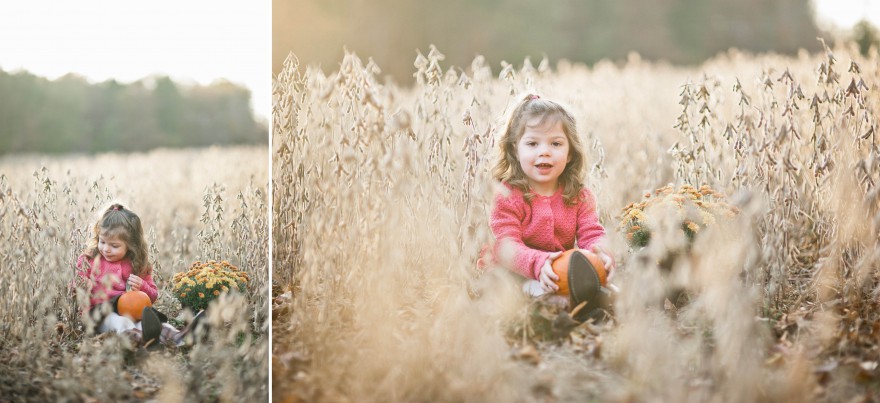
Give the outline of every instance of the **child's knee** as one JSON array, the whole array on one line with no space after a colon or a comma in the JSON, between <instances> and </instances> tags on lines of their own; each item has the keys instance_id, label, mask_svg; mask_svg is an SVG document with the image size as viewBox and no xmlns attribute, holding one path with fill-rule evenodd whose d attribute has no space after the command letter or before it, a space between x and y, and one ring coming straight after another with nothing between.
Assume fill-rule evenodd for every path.
<instances>
[{"instance_id":1,"label":"child's knee","mask_svg":"<svg viewBox=\"0 0 880 403\"><path fill-rule=\"evenodd\" d=\"M523 293L533 297L538 297L543 295L547 293L543 288L538 280L528 280L523 283L522 288Z\"/></svg>"},{"instance_id":2,"label":"child's knee","mask_svg":"<svg viewBox=\"0 0 880 403\"><path fill-rule=\"evenodd\" d=\"M127 330L137 328L134 322L127 317L119 315L115 313L110 313L104 320L98 330L101 333L113 331L117 333L121 333Z\"/></svg>"}]
</instances>

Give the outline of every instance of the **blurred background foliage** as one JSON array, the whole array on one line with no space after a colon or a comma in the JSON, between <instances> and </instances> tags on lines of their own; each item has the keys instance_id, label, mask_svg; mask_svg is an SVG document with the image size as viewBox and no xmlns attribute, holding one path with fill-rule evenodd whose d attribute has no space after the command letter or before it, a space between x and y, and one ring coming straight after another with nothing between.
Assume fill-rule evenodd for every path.
<instances>
[{"instance_id":1,"label":"blurred background foliage","mask_svg":"<svg viewBox=\"0 0 880 403\"><path fill-rule=\"evenodd\" d=\"M112 80L99 83L92 83L80 76L71 73L52 81L25 71L9 72L0 70L0 154L28 152L56 153L118 151L122 152L141 151L161 147L197 147L213 145L268 143L268 133L265 124L255 120L251 107L251 95L248 89L226 81L218 81L207 86L178 84L165 76L150 77L134 82L125 84Z\"/></svg>"},{"instance_id":2,"label":"blurred background foliage","mask_svg":"<svg viewBox=\"0 0 880 403\"><path fill-rule=\"evenodd\" d=\"M528 56L536 64L546 55L552 64L561 59L591 64L602 59L624 60L630 52L638 52L642 58L681 64L695 64L732 47L754 52L794 53L801 48L813 51L821 49L817 37L821 35L813 17L813 10L808 0L616 0L555 0L551 2L527 0L460 0L434 1L380 0L273 0L273 72L277 74L290 51L304 63L319 65L326 71L336 70L345 47L363 58L371 57L382 70L400 84L411 84L416 49L426 54L431 43L447 56L447 65L467 67L476 55L483 55L494 69L502 60L518 65Z\"/></svg>"},{"instance_id":3,"label":"blurred background foliage","mask_svg":"<svg viewBox=\"0 0 880 403\"><path fill-rule=\"evenodd\" d=\"M866 56L871 48L872 47L877 47L880 42L880 36L876 27L866 20L862 20L853 27L853 31L851 36L853 41L858 44L860 53Z\"/></svg>"}]
</instances>

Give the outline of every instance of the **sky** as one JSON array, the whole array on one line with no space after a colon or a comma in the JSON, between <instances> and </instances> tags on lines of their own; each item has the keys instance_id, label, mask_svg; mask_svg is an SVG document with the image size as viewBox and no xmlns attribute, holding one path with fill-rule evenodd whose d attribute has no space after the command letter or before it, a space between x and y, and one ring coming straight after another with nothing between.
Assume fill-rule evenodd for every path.
<instances>
[{"instance_id":1,"label":"sky","mask_svg":"<svg viewBox=\"0 0 880 403\"><path fill-rule=\"evenodd\" d=\"M153 75L167 75L177 82L207 85L220 78L250 88L256 119L269 121L271 102L271 0L154 0L146 2L123 0L30 0L18 1L0 1L0 69L7 71L26 70L36 75L54 79L72 72L85 77L94 83L113 79L126 83Z\"/></svg>"},{"instance_id":2,"label":"sky","mask_svg":"<svg viewBox=\"0 0 880 403\"><path fill-rule=\"evenodd\" d=\"M866 19L875 26L880 26L880 0L813 0L817 16L817 20L819 24L829 23L840 29L848 29L863 19Z\"/></svg>"},{"instance_id":3,"label":"sky","mask_svg":"<svg viewBox=\"0 0 880 403\"><path fill-rule=\"evenodd\" d=\"M252 93L252 102L257 118L266 121L271 114L271 0L155 0L148 2L97 0L66 1L62 0L12 0L0 2L0 69L8 71L26 70L34 74L54 79L71 72L81 75L94 82L112 79L123 82L131 82L152 75L168 75L177 82L207 84L222 78L249 88ZM829 23L844 30L865 17L880 27L880 0L813 0L820 23Z\"/></svg>"}]
</instances>

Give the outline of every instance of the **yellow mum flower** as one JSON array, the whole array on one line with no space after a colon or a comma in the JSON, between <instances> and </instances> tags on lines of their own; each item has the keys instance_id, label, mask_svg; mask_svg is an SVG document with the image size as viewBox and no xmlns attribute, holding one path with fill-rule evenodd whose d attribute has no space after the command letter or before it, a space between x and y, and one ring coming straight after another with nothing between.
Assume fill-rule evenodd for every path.
<instances>
[{"instance_id":1,"label":"yellow mum flower","mask_svg":"<svg viewBox=\"0 0 880 403\"><path fill-rule=\"evenodd\" d=\"M722 217L729 218L738 213L736 208L727 204L724 200L724 195L716 191L707 185L703 185L698 187L686 184L676 186L671 183L658 188L651 193L644 193L642 201L629 203L621 212L618 228L624 233L630 242L638 242L641 247L646 240L635 236L635 231L651 231L644 226L649 211L656 206L663 206L673 210L686 230L690 233L695 233L705 226L713 225ZM689 220L684 212L693 210L695 208L701 217L695 221Z\"/></svg>"},{"instance_id":2,"label":"yellow mum flower","mask_svg":"<svg viewBox=\"0 0 880 403\"><path fill-rule=\"evenodd\" d=\"M707 225L712 225L716 223L716 220L714 215L704 211L700 213L704 224Z\"/></svg>"}]
</instances>

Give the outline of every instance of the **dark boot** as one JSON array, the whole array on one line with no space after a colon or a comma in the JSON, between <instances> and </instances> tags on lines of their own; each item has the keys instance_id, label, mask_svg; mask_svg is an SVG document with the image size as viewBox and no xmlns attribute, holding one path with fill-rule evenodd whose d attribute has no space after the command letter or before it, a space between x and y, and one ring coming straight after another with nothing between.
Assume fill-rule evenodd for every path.
<instances>
[{"instance_id":1,"label":"dark boot","mask_svg":"<svg viewBox=\"0 0 880 403\"><path fill-rule=\"evenodd\" d=\"M149 307L157 316L159 319L161 323L167 323L168 321L168 316L163 313L159 311L152 307Z\"/></svg>"},{"instance_id":2,"label":"dark boot","mask_svg":"<svg viewBox=\"0 0 880 403\"><path fill-rule=\"evenodd\" d=\"M153 349L158 347L161 345L160 340L162 325L161 321L155 310L150 307L145 307L142 311L142 320L141 324L143 333L143 340L144 346L148 349Z\"/></svg>"},{"instance_id":3,"label":"dark boot","mask_svg":"<svg viewBox=\"0 0 880 403\"><path fill-rule=\"evenodd\" d=\"M577 252L570 255L568 278L570 290L571 308L576 310L581 303L586 304L575 312L573 318L579 321L584 321L594 317L597 313L597 309L601 308L606 304L602 303L605 299L603 294L600 290L600 281L596 270L584 254Z\"/></svg>"}]
</instances>

